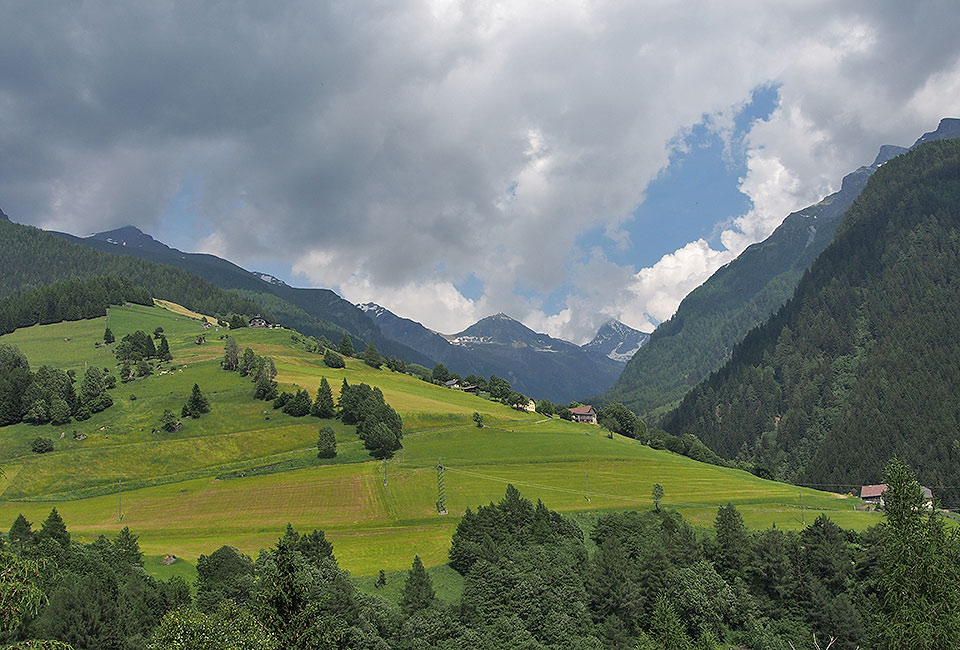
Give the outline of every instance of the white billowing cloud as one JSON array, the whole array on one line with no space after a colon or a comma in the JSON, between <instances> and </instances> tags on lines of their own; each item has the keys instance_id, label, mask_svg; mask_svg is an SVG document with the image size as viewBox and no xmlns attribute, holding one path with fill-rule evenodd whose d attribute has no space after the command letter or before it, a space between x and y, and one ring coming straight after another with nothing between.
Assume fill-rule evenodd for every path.
<instances>
[{"instance_id":1,"label":"white billowing cloud","mask_svg":"<svg viewBox=\"0 0 960 650\"><path fill-rule=\"evenodd\" d=\"M185 4L168 0L122 5L96 0L79 4L53 1L12 7L0 27L0 71L0 202L15 220L82 233L133 223L150 231L189 173L202 180L197 204L212 233L197 245L243 264L248 259L285 261L314 285L339 287L352 301L373 300L441 332L501 309L553 334L583 341L608 316L643 326L646 314L668 317L684 294L745 246L769 233L786 214L833 190L843 174L870 160L881 142L908 144L957 106L960 15L949 2L664 3L413 0L402 2ZM645 270L579 249L579 236L598 228L621 253L639 245L624 229L650 182L666 167L684 132L705 118L730 147L746 146L749 163L741 188L753 200L753 210L721 228L722 251L695 240ZM744 143L733 142L733 118L758 85L778 84L781 104L770 119L753 125ZM483 298L468 301L454 287L472 274L484 284ZM568 286L572 293L560 307L544 311L546 295Z\"/></svg>"}]
</instances>

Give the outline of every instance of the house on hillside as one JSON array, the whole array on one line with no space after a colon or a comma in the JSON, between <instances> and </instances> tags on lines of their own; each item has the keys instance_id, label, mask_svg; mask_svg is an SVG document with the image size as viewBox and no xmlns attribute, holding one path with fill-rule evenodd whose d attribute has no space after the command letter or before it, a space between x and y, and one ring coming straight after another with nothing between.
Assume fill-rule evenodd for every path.
<instances>
[{"instance_id":1,"label":"house on hillside","mask_svg":"<svg viewBox=\"0 0 960 650\"><path fill-rule=\"evenodd\" d=\"M592 406L587 405L585 406L575 407L570 409L573 421L580 423L587 423L595 425L597 424L597 417L596 412Z\"/></svg>"},{"instance_id":2,"label":"house on hillside","mask_svg":"<svg viewBox=\"0 0 960 650\"><path fill-rule=\"evenodd\" d=\"M463 386L462 390L466 393L477 395L479 394L479 387L472 385Z\"/></svg>"},{"instance_id":3,"label":"house on hillside","mask_svg":"<svg viewBox=\"0 0 960 650\"><path fill-rule=\"evenodd\" d=\"M524 410L528 412L535 412L536 410L536 404L534 400L530 399L529 399L527 403L524 407Z\"/></svg>"},{"instance_id":4,"label":"house on hillside","mask_svg":"<svg viewBox=\"0 0 960 650\"><path fill-rule=\"evenodd\" d=\"M458 379L453 379L446 381L444 385L448 388L455 389L462 389L462 382Z\"/></svg>"},{"instance_id":5,"label":"house on hillside","mask_svg":"<svg viewBox=\"0 0 960 650\"><path fill-rule=\"evenodd\" d=\"M860 499L866 504L881 508L884 506L884 502L883 495L888 487L885 483L876 485L865 485L861 487ZM925 506L928 510L932 510L934 506L932 491L928 487L921 486L925 501Z\"/></svg>"},{"instance_id":6,"label":"house on hillside","mask_svg":"<svg viewBox=\"0 0 960 650\"><path fill-rule=\"evenodd\" d=\"M248 326L252 328L264 328L269 327L269 323L266 319L259 315L257 315L249 320Z\"/></svg>"}]
</instances>

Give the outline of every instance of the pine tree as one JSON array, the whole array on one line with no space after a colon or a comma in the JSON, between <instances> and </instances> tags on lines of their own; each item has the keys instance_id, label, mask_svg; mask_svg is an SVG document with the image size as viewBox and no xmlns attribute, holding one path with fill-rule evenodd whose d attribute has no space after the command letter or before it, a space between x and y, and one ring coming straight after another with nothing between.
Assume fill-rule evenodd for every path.
<instances>
[{"instance_id":1,"label":"pine tree","mask_svg":"<svg viewBox=\"0 0 960 650\"><path fill-rule=\"evenodd\" d=\"M201 392L199 386L195 383L193 387L191 395L187 402L182 409L182 417L189 416L195 418L210 411L209 401Z\"/></svg>"},{"instance_id":2,"label":"pine tree","mask_svg":"<svg viewBox=\"0 0 960 650\"><path fill-rule=\"evenodd\" d=\"M32 530L32 524L20 513L13 523L8 534L8 538L11 543L15 542L19 544L21 551L24 544L32 542L34 538L34 534Z\"/></svg>"},{"instance_id":3,"label":"pine tree","mask_svg":"<svg viewBox=\"0 0 960 650\"><path fill-rule=\"evenodd\" d=\"M110 328L108 327L104 331L103 339L106 344L111 344L115 341L115 337Z\"/></svg>"},{"instance_id":4,"label":"pine tree","mask_svg":"<svg viewBox=\"0 0 960 650\"><path fill-rule=\"evenodd\" d=\"M674 607L668 598L662 596L656 601L650 623L650 633L660 642L662 650L692 650L692 641L685 631Z\"/></svg>"},{"instance_id":5,"label":"pine tree","mask_svg":"<svg viewBox=\"0 0 960 650\"><path fill-rule=\"evenodd\" d=\"M335 433L331 426L320 427L317 446L319 458L333 458L337 455Z\"/></svg>"},{"instance_id":6,"label":"pine tree","mask_svg":"<svg viewBox=\"0 0 960 650\"><path fill-rule=\"evenodd\" d=\"M354 346L352 340L349 336L344 336L341 340L338 349L341 354L347 357L353 357L355 353Z\"/></svg>"},{"instance_id":7,"label":"pine tree","mask_svg":"<svg viewBox=\"0 0 960 650\"><path fill-rule=\"evenodd\" d=\"M311 409L311 414L316 417L323 418L332 418L335 414L335 407L331 389L325 377L322 377L320 385L318 389L316 398Z\"/></svg>"},{"instance_id":8,"label":"pine tree","mask_svg":"<svg viewBox=\"0 0 960 650\"><path fill-rule=\"evenodd\" d=\"M432 586L432 581L426 572L418 555L414 560L403 589L403 595L399 605L404 616L408 617L415 612L425 609L430 606L435 597L435 592Z\"/></svg>"},{"instance_id":9,"label":"pine tree","mask_svg":"<svg viewBox=\"0 0 960 650\"><path fill-rule=\"evenodd\" d=\"M131 533L128 527L124 527L118 534L112 548L114 556L118 562L128 565L142 567L143 563L142 559L143 555L138 544L138 536Z\"/></svg>"},{"instance_id":10,"label":"pine tree","mask_svg":"<svg viewBox=\"0 0 960 650\"><path fill-rule=\"evenodd\" d=\"M157 348L157 357L159 360L164 362L171 361L173 357L170 351L168 342L166 336L160 335L159 344Z\"/></svg>"},{"instance_id":11,"label":"pine tree","mask_svg":"<svg viewBox=\"0 0 960 650\"><path fill-rule=\"evenodd\" d=\"M363 361L369 366L373 368L379 369L383 362L382 357L374 345L372 339L368 344L362 356Z\"/></svg>"},{"instance_id":12,"label":"pine tree","mask_svg":"<svg viewBox=\"0 0 960 650\"><path fill-rule=\"evenodd\" d=\"M39 535L41 537L48 538L54 541L65 549L69 547L70 543L70 535L66 528L65 524L58 512L56 508L53 508L46 520L42 523Z\"/></svg>"}]
</instances>

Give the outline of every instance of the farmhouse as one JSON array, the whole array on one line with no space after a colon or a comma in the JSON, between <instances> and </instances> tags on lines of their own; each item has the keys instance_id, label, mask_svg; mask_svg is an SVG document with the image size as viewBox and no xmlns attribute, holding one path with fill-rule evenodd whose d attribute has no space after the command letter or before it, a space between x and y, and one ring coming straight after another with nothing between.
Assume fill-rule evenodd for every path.
<instances>
[{"instance_id":1,"label":"farmhouse","mask_svg":"<svg viewBox=\"0 0 960 650\"><path fill-rule=\"evenodd\" d=\"M585 406L581 406L570 409L574 421L580 423L587 423L597 425L597 419L596 412L592 406L589 405Z\"/></svg>"},{"instance_id":2,"label":"farmhouse","mask_svg":"<svg viewBox=\"0 0 960 650\"><path fill-rule=\"evenodd\" d=\"M536 410L536 404L534 400L531 399L530 398L524 408L527 412L535 412Z\"/></svg>"},{"instance_id":3,"label":"farmhouse","mask_svg":"<svg viewBox=\"0 0 960 650\"><path fill-rule=\"evenodd\" d=\"M268 322L262 316L258 315L250 319L249 323L249 327L254 328L265 328L269 326Z\"/></svg>"},{"instance_id":4,"label":"farmhouse","mask_svg":"<svg viewBox=\"0 0 960 650\"><path fill-rule=\"evenodd\" d=\"M867 504L882 508L884 505L883 493L889 488L886 484L880 484L876 485L865 485L861 487L860 499ZM933 497L932 492L929 488L921 486L925 500L925 507L929 510L933 510Z\"/></svg>"},{"instance_id":5,"label":"farmhouse","mask_svg":"<svg viewBox=\"0 0 960 650\"><path fill-rule=\"evenodd\" d=\"M446 381L444 385L448 388L455 389L462 389L462 382L458 379L453 379Z\"/></svg>"}]
</instances>

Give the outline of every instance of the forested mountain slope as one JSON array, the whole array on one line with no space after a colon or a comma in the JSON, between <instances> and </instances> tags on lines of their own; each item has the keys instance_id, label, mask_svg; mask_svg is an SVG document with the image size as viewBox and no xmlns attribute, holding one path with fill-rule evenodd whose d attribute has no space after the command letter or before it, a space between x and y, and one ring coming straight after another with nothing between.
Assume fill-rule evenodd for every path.
<instances>
[{"instance_id":1,"label":"forested mountain slope","mask_svg":"<svg viewBox=\"0 0 960 650\"><path fill-rule=\"evenodd\" d=\"M316 336L325 336L335 343L345 335L350 335L359 349L372 339L380 352L387 356L394 355L407 361L432 364L432 359L408 347L386 338L359 309L329 289L295 288L282 283L271 283L231 262L211 254L188 253L167 246L132 226L121 228L81 238L62 233L55 233L68 240L103 252L150 260L183 269L197 275L222 288L236 290L260 304L280 322L305 334Z\"/></svg>"},{"instance_id":2,"label":"forested mountain slope","mask_svg":"<svg viewBox=\"0 0 960 650\"><path fill-rule=\"evenodd\" d=\"M955 388L960 384L960 179L960 139L926 143L881 167L839 225L834 239L800 281L794 297L766 323L749 333L724 367L694 388L664 420L664 427L673 434L694 433L721 456L755 460L781 479L844 490L879 481L885 463L894 455L916 466L921 480L949 505L960 504L960 398Z\"/></svg>"},{"instance_id":3,"label":"forested mountain slope","mask_svg":"<svg viewBox=\"0 0 960 650\"><path fill-rule=\"evenodd\" d=\"M767 239L748 248L735 260L722 268L681 302L675 315L656 329L645 346L631 359L614 388L602 401L621 401L638 413L656 417L675 406L687 391L729 359L731 351L750 329L760 324L789 298L803 273L832 239L837 224L864 187L869 177L884 163L905 151L902 147L883 145L872 165L861 167L844 178L840 190L817 203L790 215ZM933 140L960 137L960 120L947 118L942 120L935 131L923 135L914 146Z\"/></svg>"},{"instance_id":4,"label":"forested mountain slope","mask_svg":"<svg viewBox=\"0 0 960 650\"><path fill-rule=\"evenodd\" d=\"M253 314L264 310L259 304L235 293L224 290L191 273L170 266L128 257L104 254L66 241L52 234L33 227L16 224L6 219L0 219L0 241L4 254L3 271L0 275L0 297L9 296L18 292L76 278L88 278L96 276L110 276L126 278L134 285L146 289L152 296L173 301L200 312L211 314L226 314L230 313Z\"/></svg>"},{"instance_id":5,"label":"forested mountain slope","mask_svg":"<svg viewBox=\"0 0 960 650\"><path fill-rule=\"evenodd\" d=\"M732 349L751 328L759 324L786 301L805 270L830 241L839 220L864 187L867 180L888 158L903 152L905 148L885 146L871 166L864 166L844 178L841 190L802 210L792 214L765 240L749 247L736 259L723 267L682 301L673 317L659 326L651 335L649 342L634 355L605 401L620 401L640 414L657 414L659 409L675 405L689 389L728 359Z\"/></svg>"}]
</instances>

